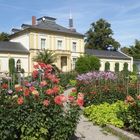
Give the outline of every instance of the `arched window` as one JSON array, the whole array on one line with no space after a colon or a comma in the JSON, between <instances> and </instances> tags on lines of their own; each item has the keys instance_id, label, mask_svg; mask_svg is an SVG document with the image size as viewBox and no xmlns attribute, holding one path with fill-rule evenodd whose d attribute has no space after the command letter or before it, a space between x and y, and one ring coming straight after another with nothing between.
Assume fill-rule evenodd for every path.
<instances>
[{"instance_id":1,"label":"arched window","mask_svg":"<svg viewBox=\"0 0 140 140\"><path fill-rule=\"evenodd\" d=\"M17 72L20 72L21 70L21 61L22 60L18 59L16 65Z\"/></svg>"}]
</instances>

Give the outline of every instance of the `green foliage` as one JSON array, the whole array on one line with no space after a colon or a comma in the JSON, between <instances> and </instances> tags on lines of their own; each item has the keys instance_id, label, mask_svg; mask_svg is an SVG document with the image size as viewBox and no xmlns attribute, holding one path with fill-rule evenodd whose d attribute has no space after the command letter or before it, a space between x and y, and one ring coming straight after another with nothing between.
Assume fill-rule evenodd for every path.
<instances>
[{"instance_id":1,"label":"green foliage","mask_svg":"<svg viewBox=\"0 0 140 140\"><path fill-rule=\"evenodd\" d=\"M86 73L86 72L99 70L100 66L100 61L97 57L93 56L86 55L84 56L80 56L76 62L76 66L75 69L78 73Z\"/></svg>"},{"instance_id":2,"label":"green foliage","mask_svg":"<svg viewBox=\"0 0 140 140\"><path fill-rule=\"evenodd\" d=\"M40 62L47 64L51 64L55 62L56 60L56 55L51 51L46 50L44 49L43 51L39 51L35 57L34 56L33 61Z\"/></svg>"},{"instance_id":3,"label":"green foliage","mask_svg":"<svg viewBox=\"0 0 140 140\"><path fill-rule=\"evenodd\" d=\"M9 41L9 34L8 34L4 32L3 32L1 33L0 34L0 41Z\"/></svg>"},{"instance_id":4,"label":"green foliage","mask_svg":"<svg viewBox=\"0 0 140 140\"><path fill-rule=\"evenodd\" d=\"M60 79L60 85L65 88L70 87L68 86L73 86L71 85L73 81L74 82L77 75L77 73L73 71L70 72L60 73L58 74L60 75L58 75Z\"/></svg>"},{"instance_id":5,"label":"green foliage","mask_svg":"<svg viewBox=\"0 0 140 140\"><path fill-rule=\"evenodd\" d=\"M73 87L75 87L77 83L77 81L75 80L69 80L69 84Z\"/></svg>"},{"instance_id":6,"label":"green foliage","mask_svg":"<svg viewBox=\"0 0 140 140\"><path fill-rule=\"evenodd\" d=\"M15 72L15 62L14 58L10 58L9 61L9 71L10 75L13 75Z\"/></svg>"},{"instance_id":7,"label":"green foliage","mask_svg":"<svg viewBox=\"0 0 140 140\"><path fill-rule=\"evenodd\" d=\"M79 119L80 111L80 105L77 103L78 97L74 97L73 102L64 96L61 92L62 91L59 86L59 81L57 77L51 72L52 68L51 65L45 65L44 63L40 63L32 74L34 81L30 82L26 80L23 86L19 85L13 85L9 91L7 83L2 83L1 87L0 102L0 140L69 140L74 133L77 124ZM41 71L43 77L39 78Z\"/></svg>"},{"instance_id":8,"label":"green foliage","mask_svg":"<svg viewBox=\"0 0 140 140\"><path fill-rule=\"evenodd\" d=\"M135 59L140 59L140 41L139 40L135 40L135 44L128 47L121 48L121 51L127 54L127 55L131 56Z\"/></svg>"},{"instance_id":9,"label":"green foliage","mask_svg":"<svg viewBox=\"0 0 140 140\"><path fill-rule=\"evenodd\" d=\"M136 64L133 64L133 73L136 74L138 73L138 68Z\"/></svg>"},{"instance_id":10,"label":"green foliage","mask_svg":"<svg viewBox=\"0 0 140 140\"><path fill-rule=\"evenodd\" d=\"M129 63L125 62L123 68L123 72L124 76L128 76L129 73L128 68L128 64Z\"/></svg>"},{"instance_id":11,"label":"green foliage","mask_svg":"<svg viewBox=\"0 0 140 140\"><path fill-rule=\"evenodd\" d=\"M118 117L123 121L125 126L127 129L127 130L132 131L139 133L140 133L140 116L139 118L140 114L140 95L138 96L134 98L133 98L130 96L129 95L126 99L126 101L128 104L129 105L127 110L124 110L121 106L120 111L118 114Z\"/></svg>"},{"instance_id":12,"label":"green foliage","mask_svg":"<svg viewBox=\"0 0 140 140\"><path fill-rule=\"evenodd\" d=\"M99 104L106 102L110 104L114 103L118 100L120 100L124 101L124 100L126 96L125 89L126 88L120 85L116 86L115 86L112 81L112 83L110 83L110 85L99 86L94 83L88 84L84 84L78 85L78 92L82 92L84 95L84 106L88 106L94 104L98 105ZM133 94L134 94L135 89L132 90ZM131 89L132 88L129 88L129 93Z\"/></svg>"},{"instance_id":13,"label":"green foliage","mask_svg":"<svg viewBox=\"0 0 140 140\"><path fill-rule=\"evenodd\" d=\"M122 128L124 125L123 121L117 117L117 113L119 112L120 106L125 110L127 109L127 107L123 101L117 101L116 103L109 105L111 104L105 103L98 105L92 105L88 107L87 107L84 109L84 113L89 119L90 120L94 123L98 124L99 125L103 125L101 126L108 124L110 124L116 126L120 128Z\"/></svg>"},{"instance_id":14,"label":"green foliage","mask_svg":"<svg viewBox=\"0 0 140 140\"><path fill-rule=\"evenodd\" d=\"M115 63L115 72L118 73L119 71L119 63L117 63L119 62Z\"/></svg>"},{"instance_id":15,"label":"green foliage","mask_svg":"<svg viewBox=\"0 0 140 140\"><path fill-rule=\"evenodd\" d=\"M105 64L105 71L109 71L110 69L110 64L111 63L107 62Z\"/></svg>"},{"instance_id":16,"label":"green foliage","mask_svg":"<svg viewBox=\"0 0 140 140\"><path fill-rule=\"evenodd\" d=\"M137 79L137 75L133 74L132 73L129 77L130 79L130 83L136 83L138 78Z\"/></svg>"},{"instance_id":17,"label":"green foliage","mask_svg":"<svg viewBox=\"0 0 140 140\"><path fill-rule=\"evenodd\" d=\"M120 46L119 42L118 42L114 40L116 39L112 38L113 32L111 28L111 24L107 22L107 21L103 19L100 19L94 23L91 24L91 28L87 31L86 36L86 48L90 48L97 49L107 50L108 47L110 47L114 50L117 50Z\"/></svg>"},{"instance_id":18,"label":"green foliage","mask_svg":"<svg viewBox=\"0 0 140 140\"><path fill-rule=\"evenodd\" d=\"M94 78L93 79L93 75L90 73L88 73L84 75L82 74L79 79L82 79L83 76L83 80L78 80L78 78L77 77L77 82L76 89L77 87L77 92L80 92L84 94L84 106L88 106L94 104L100 104L106 102L110 104L114 103L118 100L120 100L124 101L126 97L128 94L134 97L138 92L139 90L137 83L137 77L134 77L132 80L130 75L130 80L125 78L124 77L123 75L121 76L122 73L118 73L118 77L115 79L113 75L109 74L111 72L103 72L106 73L102 78L103 73L99 75L99 74L94 72L94 75L98 76ZM89 78L89 80L87 79L86 78L87 75ZM107 77L108 75L110 78L109 80ZM103 79L104 76L107 79ZM113 80L114 79L116 80Z\"/></svg>"}]
</instances>

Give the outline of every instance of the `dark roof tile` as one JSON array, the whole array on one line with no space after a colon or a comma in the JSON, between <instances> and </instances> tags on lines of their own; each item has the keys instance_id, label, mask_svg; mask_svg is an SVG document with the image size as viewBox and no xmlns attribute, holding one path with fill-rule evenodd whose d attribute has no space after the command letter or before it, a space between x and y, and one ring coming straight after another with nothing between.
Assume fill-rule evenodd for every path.
<instances>
[{"instance_id":1,"label":"dark roof tile","mask_svg":"<svg viewBox=\"0 0 140 140\"><path fill-rule=\"evenodd\" d=\"M85 49L85 53L90 55L94 55L100 58L104 58L115 59L123 59L130 60L131 58L130 57L126 55L121 52L117 51L102 50L90 49Z\"/></svg>"},{"instance_id":2,"label":"dark roof tile","mask_svg":"<svg viewBox=\"0 0 140 140\"><path fill-rule=\"evenodd\" d=\"M0 42L0 53L3 52L9 53L13 53L16 54L14 53L25 54L29 54L29 52L21 43L15 42L1 41Z\"/></svg>"}]
</instances>

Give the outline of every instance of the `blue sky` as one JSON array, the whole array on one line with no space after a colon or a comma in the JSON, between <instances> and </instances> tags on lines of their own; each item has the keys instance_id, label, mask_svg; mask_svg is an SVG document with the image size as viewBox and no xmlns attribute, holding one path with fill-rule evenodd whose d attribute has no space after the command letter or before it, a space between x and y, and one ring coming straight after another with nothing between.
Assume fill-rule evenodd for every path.
<instances>
[{"instance_id":1,"label":"blue sky","mask_svg":"<svg viewBox=\"0 0 140 140\"><path fill-rule=\"evenodd\" d=\"M80 32L84 34L90 27L91 23L96 21L101 18L103 18L109 22L114 33L114 38L121 43L121 46L128 46L134 44L135 39L139 39L140 41L140 0L0 0L0 32L6 32L10 33L10 32L13 27L17 27L18 28L23 23L31 23L31 18L34 14L37 18L43 16L49 16L56 17L57 19L57 23L58 23L66 27L68 27L68 21L70 10L71 10L73 17L74 21L74 25L78 32Z\"/></svg>"}]
</instances>

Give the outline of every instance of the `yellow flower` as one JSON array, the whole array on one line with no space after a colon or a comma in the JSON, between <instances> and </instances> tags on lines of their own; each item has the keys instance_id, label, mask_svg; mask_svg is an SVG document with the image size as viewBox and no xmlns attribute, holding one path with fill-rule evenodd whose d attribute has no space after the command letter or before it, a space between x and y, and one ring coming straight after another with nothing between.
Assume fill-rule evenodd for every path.
<instances>
[{"instance_id":1,"label":"yellow flower","mask_svg":"<svg viewBox=\"0 0 140 140\"><path fill-rule=\"evenodd\" d=\"M20 85L18 84L16 84L15 87L16 88L20 87Z\"/></svg>"},{"instance_id":2,"label":"yellow flower","mask_svg":"<svg viewBox=\"0 0 140 140\"><path fill-rule=\"evenodd\" d=\"M34 90L33 89L32 94L36 95L40 93L36 90Z\"/></svg>"}]
</instances>

